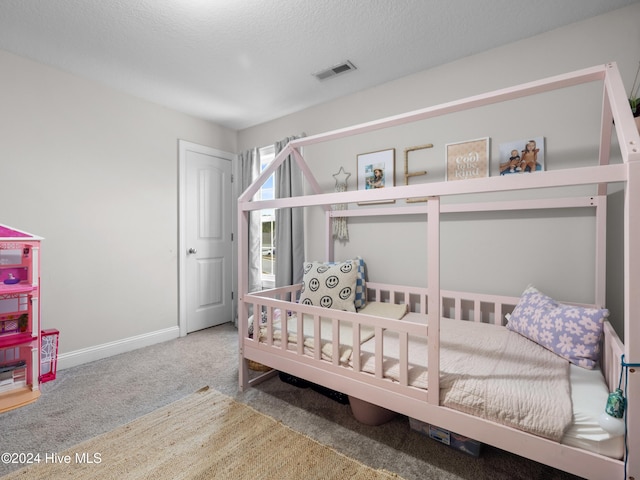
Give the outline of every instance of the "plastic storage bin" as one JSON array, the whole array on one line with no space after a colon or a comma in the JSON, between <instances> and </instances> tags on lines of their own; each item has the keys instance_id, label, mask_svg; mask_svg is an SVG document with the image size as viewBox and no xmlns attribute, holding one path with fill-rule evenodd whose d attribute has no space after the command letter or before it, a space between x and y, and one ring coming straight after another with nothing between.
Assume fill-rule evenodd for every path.
<instances>
[{"instance_id":1,"label":"plastic storage bin","mask_svg":"<svg viewBox=\"0 0 640 480\"><path fill-rule=\"evenodd\" d=\"M450 447L475 457L479 457L481 451L482 443L464 436L454 433L442 428L432 425L426 423L413 418L409 418L411 428L416 431Z\"/></svg>"}]
</instances>

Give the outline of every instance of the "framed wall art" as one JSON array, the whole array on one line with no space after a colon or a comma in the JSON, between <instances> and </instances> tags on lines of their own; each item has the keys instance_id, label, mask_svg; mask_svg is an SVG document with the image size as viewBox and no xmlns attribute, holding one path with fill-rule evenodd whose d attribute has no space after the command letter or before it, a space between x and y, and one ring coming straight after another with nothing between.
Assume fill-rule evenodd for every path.
<instances>
[{"instance_id":1,"label":"framed wall art","mask_svg":"<svg viewBox=\"0 0 640 480\"><path fill-rule=\"evenodd\" d=\"M395 149L390 149L357 155L357 180L358 190L367 190L395 186Z\"/></svg>"},{"instance_id":2,"label":"framed wall art","mask_svg":"<svg viewBox=\"0 0 640 480\"><path fill-rule=\"evenodd\" d=\"M500 144L499 149L500 160L499 165L499 175L505 175L527 173L533 173L545 170L544 137L531 137L528 139L513 141Z\"/></svg>"},{"instance_id":3,"label":"framed wall art","mask_svg":"<svg viewBox=\"0 0 640 480\"><path fill-rule=\"evenodd\" d=\"M490 137L483 138L454 143L446 144L446 181L463 180L473 178L480 178L489 176L490 154Z\"/></svg>"},{"instance_id":4,"label":"framed wall art","mask_svg":"<svg viewBox=\"0 0 640 480\"><path fill-rule=\"evenodd\" d=\"M367 153L357 154L357 190L368 190L395 186L395 148ZM364 204L381 203L394 203L395 200L379 202L375 201L369 202L359 202L360 205Z\"/></svg>"}]
</instances>

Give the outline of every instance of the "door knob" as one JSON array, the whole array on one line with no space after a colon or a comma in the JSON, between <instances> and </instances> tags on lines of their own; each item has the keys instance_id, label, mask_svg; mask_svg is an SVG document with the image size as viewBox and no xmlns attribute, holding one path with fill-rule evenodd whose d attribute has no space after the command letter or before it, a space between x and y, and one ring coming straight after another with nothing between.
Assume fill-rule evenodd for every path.
<instances>
[{"instance_id":1,"label":"door knob","mask_svg":"<svg viewBox=\"0 0 640 480\"><path fill-rule=\"evenodd\" d=\"M194 248L189 248L188 250L188 254L196 254L197 252L198 251Z\"/></svg>"}]
</instances>

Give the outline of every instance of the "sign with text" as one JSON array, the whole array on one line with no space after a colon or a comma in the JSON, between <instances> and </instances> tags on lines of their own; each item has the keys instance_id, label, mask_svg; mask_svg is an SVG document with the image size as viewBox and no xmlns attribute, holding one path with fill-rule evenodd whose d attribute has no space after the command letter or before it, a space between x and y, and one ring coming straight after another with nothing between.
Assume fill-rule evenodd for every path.
<instances>
[{"instance_id":1,"label":"sign with text","mask_svg":"<svg viewBox=\"0 0 640 480\"><path fill-rule=\"evenodd\" d=\"M456 143L451 143L446 145L446 181L485 177L489 176L489 137Z\"/></svg>"}]
</instances>

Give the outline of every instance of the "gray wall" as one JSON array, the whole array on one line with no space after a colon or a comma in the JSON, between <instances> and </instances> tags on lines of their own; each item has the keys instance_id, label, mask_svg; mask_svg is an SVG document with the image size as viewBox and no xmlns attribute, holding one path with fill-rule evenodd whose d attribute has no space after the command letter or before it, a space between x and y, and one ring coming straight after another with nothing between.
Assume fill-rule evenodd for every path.
<instances>
[{"instance_id":1,"label":"gray wall","mask_svg":"<svg viewBox=\"0 0 640 480\"><path fill-rule=\"evenodd\" d=\"M232 152L236 151L236 133L217 126L120 93L96 83L0 51L0 106L0 135L1 183L0 222L45 237L42 252L42 327L60 329L60 353L80 352L79 362L96 357L90 350L109 344L106 353L116 352L134 337L131 347L177 335L178 301L177 284L178 138Z\"/></svg>"},{"instance_id":2,"label":"gray wall","mask_svg":"<svg viewBox=\"0 0 640 480\"><path fill-rule=\"evenodd\" d=\"M239 132L239 149L265 145L285 136L305 132L309 135L445 102L525 82L613 61L617 62L627 89L631 86L640 58L640 5L636 4L601 16L407 77ZM305 154L317 179L325 191L333 191L333 174L342 166L351 174L349 189L356 189L356 154L391 148L396 148L396 185L404 184L404 148L432 142L435 148L410 156L410 170L428 170L428 175L410 182L444 181L444 145L448 143L489 136L492 142L492 159L497 169L499 143L539 136L546 138L546 167L550 170L597 163L602 85L592 84L423 122L307 148ZM531 282L549 294L568 301L589 302L594 300L593 218L583 213L561 211L553 213L530 212L520 219L511 214L489 215L479 221L467 215L450 216L443 225L443 256L442 277L443 287L517 295ZM346 258L357 254L365 257L371 280L417 285L426 284L426 263L424 226L417 218L378 219L372 226L369 221L349 220L350 242L336 245L336 258ZM612 233L609 237L608 305L615 326L621 331L622 320L620 219L618 210L610 209ZM310 260L323 258L322 216L317 209L308 212L306 257ZM557 192L564 195L593 193L594 188L583 188L575 192ZM610 203L619 205L621 194L613 194ZM519 199L540 193L522 192ZM366 74L357 70L349 75Z\"/></svg>"}]
</instances>

